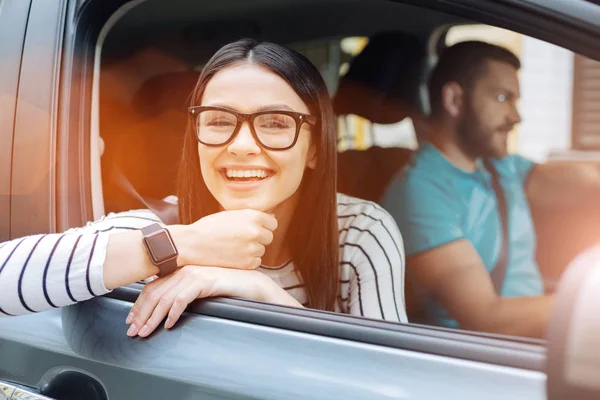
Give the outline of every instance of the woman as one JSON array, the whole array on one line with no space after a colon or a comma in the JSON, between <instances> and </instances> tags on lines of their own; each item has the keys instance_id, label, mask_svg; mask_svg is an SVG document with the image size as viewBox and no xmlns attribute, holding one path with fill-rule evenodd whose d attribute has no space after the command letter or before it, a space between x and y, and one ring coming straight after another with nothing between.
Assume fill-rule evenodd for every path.
<instances>
[{"instance_id":1,"label":"woman","mask_svg":"<svg viewBox=\"0 0 600 400\"><path fill-rule=\"evenodd\" d=\"M402 239L392 218L377 205L335 193L336 137L335 118L325 84L316 68L302 55L275 44L241 40L221 48L205 66L191 97L190 116L179 173L178 190L180 224L167 227L177 250L177 271L146 284L127 319L129 336L148 336L166 316L165 327L171 328L188 304L196 298L219 296L238 297L298 307L304 306L396 321L406 321L403 296L404 260ZM82 229L97 233L96 262L103 262L104 286L93 294L102 294L107 290L156 273L137 230L107 237L98 231L139 228L158 218L149 211L134 211L109 216ZM121 260L129 260L126 271Z\"/></svg>"}]
</instances>

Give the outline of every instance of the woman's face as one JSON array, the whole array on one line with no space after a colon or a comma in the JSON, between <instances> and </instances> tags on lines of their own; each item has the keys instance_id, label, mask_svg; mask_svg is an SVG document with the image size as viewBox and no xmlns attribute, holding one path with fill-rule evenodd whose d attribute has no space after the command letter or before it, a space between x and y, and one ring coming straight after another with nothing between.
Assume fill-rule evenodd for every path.
<instances>
[{"instance_id":1,"label":"woman's face","mask_svg":"<svg viewBox=\"0 0 600 400\"><path fill-rule=\"evenodd\" d=\"M311 133L309 124L302 124L296 144L291 149L278 151L264 149L253 137L248 123L244 123L233 140L223 146L213 147L199 143L198 148L202 176L210 192L225 210L252 209L272 213L283 204L293 205L306 167L314 168L316 163L314 147L311 143ZM250 64L240 64L220 71L208 82L201 100L201 105L223 107L243 113L251 113L268 110L282 110L310 114L307 106L289 85L280 76L261 66Z\"/></svg>"}]
</instances>

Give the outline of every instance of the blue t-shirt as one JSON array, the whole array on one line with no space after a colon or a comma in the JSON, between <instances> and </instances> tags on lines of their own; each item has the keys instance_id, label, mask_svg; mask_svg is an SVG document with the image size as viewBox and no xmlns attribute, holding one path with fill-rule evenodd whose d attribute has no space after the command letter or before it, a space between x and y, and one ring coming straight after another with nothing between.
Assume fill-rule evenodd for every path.
<instances>
[{"instance_id":1,"label":"blue t-shirt","mask_svg":"<svg viewBox=\"0 0 600 400\"><path fill-rule=\"evenodd\" d=\"M424 143L407 168L394 179L383 200L383 205L395 219L403 236L407 257L461 239L468 239L479 254L490 273L495 266L502 247L502 226L491 176L479 161L476 172L467 172L451 164L436 147L429 143ZM543 294L543 281L535 259L536 236L525 191L524 183L533 165L531 161L517 155L511 155L505 158L491 161L499 175L499 179L506 199L509 223L509 257L505 279L501 293L503 297L514 297L537 296ZM423 300L430 319L443 326L458 327L457 322L443 309L426 296ZM414 287L416 293L423 294L419 287Z\"/></svg>"}]
</instances>

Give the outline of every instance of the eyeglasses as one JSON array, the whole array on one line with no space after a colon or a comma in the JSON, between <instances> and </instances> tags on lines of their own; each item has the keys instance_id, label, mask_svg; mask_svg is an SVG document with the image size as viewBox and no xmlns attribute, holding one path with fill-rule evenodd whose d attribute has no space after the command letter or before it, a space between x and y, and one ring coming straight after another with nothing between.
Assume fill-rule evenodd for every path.
<instances>
[{"instance_id":1,"label":"eyeglasses","mask_svg":"<svg viewBox=\"0 0 600 400\"><path fill-rule=\"evenodd\" d=\"M194 122L194 127L198 141L207 146L222 146L231 142L240 130L242 124L247 121L254 139L264 148L271 150L286 150L292 148L297 142L301 126L305 123L311 126L315 125L316 117L291 111L264 111L248 114L240 113L226 108L207 106L195 106L188 109L189 113Z\"/></svg>"}]
</instances>

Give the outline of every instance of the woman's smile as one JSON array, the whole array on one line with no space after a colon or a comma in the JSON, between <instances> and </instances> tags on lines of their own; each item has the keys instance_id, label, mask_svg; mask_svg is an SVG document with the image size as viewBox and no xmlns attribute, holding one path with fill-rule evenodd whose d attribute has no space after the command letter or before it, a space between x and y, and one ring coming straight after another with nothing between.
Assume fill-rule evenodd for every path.
<instances>
[{"instance_id":1,"label":"woman's smile","mask_svg":"<svg viewBox=\"0 0 600 400\"><path fill-rule=\"evenodd\" d=\"M228 189L238 191L249 191L259 189L277 173L273 170L268 168L257 166L226 166L218 169L220 177L226 184Z\"/></svg>"}]
</instances>

